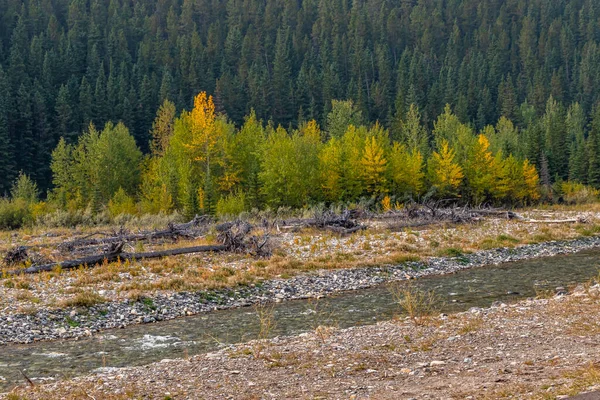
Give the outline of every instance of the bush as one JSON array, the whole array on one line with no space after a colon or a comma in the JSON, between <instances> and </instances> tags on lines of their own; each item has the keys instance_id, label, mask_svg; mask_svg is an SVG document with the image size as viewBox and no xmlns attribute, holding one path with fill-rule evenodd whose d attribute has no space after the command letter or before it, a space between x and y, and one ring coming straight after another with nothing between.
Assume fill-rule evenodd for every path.
<instances>
[{"instance_id":1,"label":"bush","mask_svg":"<svg viewBox=\"0 0 600 400\"><path fill-rule=\"evenodd\" d=\"M21 227L32 220L30 208L27 202L22 199L11 200L5 199L0 199L0 229L8 230L13 229L17 229Z\"/></svg>"},{"instance_id":2,"label":"bush","mask_svg":"<svg viewBox=\"0 0 600 400\"><path fill-rule=\"evenodd\" d=\"M128 195L123 188L119 188L111 200L109 201L108 208L110 214L113 218L122 214L129 215L133 215L137 214L137 210L135 202L133 198Z\"/></svg>"},{"instance_id":3,"label":"bush","mask_svg":"<svg viewBox=\"0 0 600 400\"><path fill-rule=\"evenodd\" d=\"M564 201L568 204L588 204L597 201L600 193L600 191L589 186L584 185L580 183L568 182L564 182L561 186Z\"/></svg>"},{"instance_id":4,"label":"bush","mask_svg":"<svg viewBox=\"0 0 600 400\"><path fill-rule=\"evenodd\" d=\"M65 210L59 210L38 216L36 221L38 225L49 228L68 227L74 228L74 227L83 225L87 226L94 225L95 221L90 211L78 210L67 211Z\"/></svg>"},{"instance_id":5,"label":"bush","mask_svg":"<svg viewBox=\"0 0 600 400\"><path fill-rule=\"evenodd\" d=\"M39 191L36 183L30 179L30 177L22 172L19 175L19 176L12 186L11 192L11 196L13 200L22 200L29 204L37 202L38 200Z\"/></svg>"},{"instance_id":6,"label":"bush","mask_svg":"<svg viewBox=\"0 0 600 400\"><path fill-rule=\"evenodd\" d=\"M234 194L230 194L225 197L222 197L217 203L216 212L218 216L237 216L246 210L246 196L244 192L239 192Z\"/></svg>"}]
</instances>

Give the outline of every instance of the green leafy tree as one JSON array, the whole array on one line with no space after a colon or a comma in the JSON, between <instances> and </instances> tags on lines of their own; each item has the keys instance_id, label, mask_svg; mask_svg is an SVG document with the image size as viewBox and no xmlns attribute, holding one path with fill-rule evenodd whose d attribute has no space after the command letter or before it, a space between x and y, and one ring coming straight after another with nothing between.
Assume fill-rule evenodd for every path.
<instances>
[{"instance_id":1,"label":"green leafy tree","mask_svg":"<svg viewBox=\"0 0 600 400\"><path fill-rule=\"evenodd\" d=\"M318 160L321 145L320 132L318 138L310 124L295 132L290 136L281 126L276 129L271 129L263 146L261 159L262 169L259 175L262 183L263 192L267 203L275 207L282 206L301 207L308 204L315 190L319 188L318 179L319 179ZM317 125L313 122L313 127Z\"/></svg>"},{"instance_id":2,"label":"green leafy tree","mask_svg":"<svg viewBox=\"0 0 600 400\"><path fill-rule=\"evenodd\" d=\"M355 107L354 103L350 100L345 101L333 100L331 110L327 116L326 130L331 138L340 138L343 136L350 125L359 126L363 123L362 113Z\"/></svg>"}]
</instances>

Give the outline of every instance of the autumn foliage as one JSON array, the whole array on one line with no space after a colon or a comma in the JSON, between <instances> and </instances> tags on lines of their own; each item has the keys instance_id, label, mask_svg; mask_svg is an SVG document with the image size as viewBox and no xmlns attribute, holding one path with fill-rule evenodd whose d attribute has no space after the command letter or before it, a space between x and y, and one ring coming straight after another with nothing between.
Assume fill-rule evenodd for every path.
<instances>
[{"instance_id":1,"label":"autumn foliage","mask_svg":"<svg viewBox=\"0 0 600 400\"><path fill-rule=\"evenodd\" d=\"M237 214L253 208L282 207L300 208L317 203L355 202L365 198L375 198L382 209L392 209L409 200L418 200L424 196L470 203L523 204L540 199L537 169L526 159L494 149L487 134L494 133L489 128L478 134L453 115L449 108L439 117L431 136L420 122L418 109L411 107L403 124L401 137L391 139L387 130L377 123L372 126L355 125L356 115L351 102L335 102L325 131L312 119L291 130L259 121L253 112L238 130L225 116L216 112L213 98L204 92L196 96L193 109L176 116L172 103L166 101L159 110L152 131L151 153L143 161L124 125L109 125L100 133L92 126L75 147L61 142L54 153L52 166L55 186L53 197L65 207L107 206L111 214L136 211L154 213L178 210L189 217L199 213ZM120 142L122 147L106 142L109 137ZM127 163L115 158L117 154L127 159Z\"/></svg>"}]
</instances>

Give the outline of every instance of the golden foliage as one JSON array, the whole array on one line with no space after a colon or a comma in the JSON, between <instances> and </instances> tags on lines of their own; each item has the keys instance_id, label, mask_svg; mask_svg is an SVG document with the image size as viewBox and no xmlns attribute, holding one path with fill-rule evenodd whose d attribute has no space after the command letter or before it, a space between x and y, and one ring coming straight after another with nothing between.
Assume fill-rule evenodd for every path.
<instances>
[{"instance_id":1,"label":"golden foliage","mask_svg":"<svg viewBox=\"0 0 600 400\"><path fill-rule=\"evenodd\" d=\"M386 182L385 173L387 164L387 160L385 157L383 147L379 144L374 135L367 138L365 145L363 156L361 160L361 164L363 168L363 178L367 191L372 194L377 193L386 193Z\"/></svg>"},{"instance_id":2,"label":"golden foliage","mask_svg":"<svg viewBox=\"0 0 600 400\"><path fill-rule=\"evenodd\" d=\"M464 177L462 168L458 164L454 162L456 152L451 148L446 140L442 140L441 143L439 152L434 152L430 158L429 169L429 179L433 185L437 186L441 194L454 194L460 185Z\"/></svg>"},{"instance_id":3,"label":"golden foliage","mask_svg":"<svg viewBox=\"0 0 600 400\"><path fill-rule=\"evenodd\" d=\"M539 186L539 176L536 167L533 165L526 159L523 163L523 176L526 189L526 196L529 200L534 201L540 199Z\"/></svg>"},{"instance_id":4,"label":"golden foliage","mask_svg":"<svg viewBox=\"0 0 600 400\"><path fill-rule=\"evenodd\" d=\"M210 157L219 140L218 135L220 131L216 129L215 122L216 118L215 113L215 108L212 96L207 96L206 92L202 92L195 97L193 110L184 117L188 122L191 132L191 142L185 145L193 151L193 156L195 161L210 161Z\"/></svg>"},{"instance_id":5,"label":"golden foliage","mask_svg":"<svg viewBox=\"0 0 600 400\"><path fill-rule=\"evenodd\" d=\"M424 185L423 156L418 150L413 149L410 153L405 146L395 142L390 155L390 174L392 183L394 188L398 194L407 195L417 195L421 193Z\"/></svg>"}]
</instances>

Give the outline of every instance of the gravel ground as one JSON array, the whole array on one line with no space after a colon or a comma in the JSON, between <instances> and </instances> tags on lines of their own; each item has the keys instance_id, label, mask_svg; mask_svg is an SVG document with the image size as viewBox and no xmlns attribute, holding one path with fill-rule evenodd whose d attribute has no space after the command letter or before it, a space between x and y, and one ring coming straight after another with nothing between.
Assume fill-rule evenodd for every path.
<instances>
[{"instance_id":1,"label":"gravel ground","mask_svg":"<svg viewBox=\"0 0 600 400\"><path fill-rule=\"evenodd\" d=\"M579 287L572 295L519 302L512 305L503 304L487 309L472 309L465 313L432 317L415 324L409 318L342 330L322 329L294 337L252 342L184 360L166 360L143 367L113 369L68 381L14 390L10 398L37 399L59 398L68 399L343 399L515 399L561 399L581 392L599 390L598 347L600 343L600 289L597 285L590 288Z\"/></svg>"},{"instance_id":2,"label":"gravel ground","mask_svg":"<svg viewBox=\"0 0 600 400\"><path fill-rule=\"evenodd\" d=\"M399 265L326 271L284 279L271 280L239 289L161 294L138 301L113 301L86 308L42 309L30 314L9 314L0 316L0 345L15 343L30 343L34 341L85 337L106 329L119 328L132 324L149 323L221 309L247 306L258 302L290 300L321 296L343 291L363 289L394 280L402 280L436 274L444 274L475 267L575 252L600 246L600 237L594 236L568 241L549 242L518 247L481 251L452 258L444 257L433 257L424 262L408 262Z\"/></svg>"}]
</instances>

